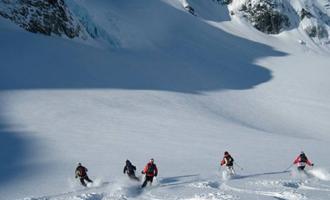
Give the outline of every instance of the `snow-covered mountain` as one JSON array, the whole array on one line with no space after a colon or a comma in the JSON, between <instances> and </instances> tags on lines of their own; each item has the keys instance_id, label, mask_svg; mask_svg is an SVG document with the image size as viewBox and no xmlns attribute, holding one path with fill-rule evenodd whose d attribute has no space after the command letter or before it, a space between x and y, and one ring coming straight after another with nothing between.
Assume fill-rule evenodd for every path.
<instances>
[{"instance_id":1,"label":"snow-covered mountain","mask_svg":"<svg viewBox=\"0 0 330 200\"><path fill-rule=\"evenodd\" d=\"M276 34L293 29L302 30L317 43L323 45L329 46L330 17L329 14L330 4L329 0L308 1L272 0L239 0L235 1L229 0L206 0L201 4L215 4L213 5L208 5L208 9L197 7L202 3L197 1L177 0L188 11L195 15L201 12L208 12L209 9L216 10L218 6L228 7L231 16L238 15L241 20L245 20L258 30L267 34ZM106 31L103 27L103 23L98 23L94 13L89 11L83 1L69 0L49 0L45 1L35 0L14 0L16 1L0 0L0 16L7 18L11 20L28 31L40 33L48 35L53 34L61 36L62 35L71 38L79 37L86 40L90 37L98 40L104 43L110 47L118 47L120 44L117 37L113 35L118 30L115 22L116 16L108 15L107 23L112 22Z\"/></svg>"},{"instance_id":2,"label":"snow-covered mountain","mask_svg":"<svg viewBox=\"0 0 330 200\"><path fill-rule=\"evenodd\" d=\"M329 151L330 110L329 47L329 0L281 0L276 1L246 0L140 0L136 1L86 0L47 1L33 0L0 0L0 117L0 199L51 200L167 199L198 200L239 199L324 200L329 199L330 183L330 162L327 158ZM160 172L153 186L140 190L140 183L129 181L122 171L126 159L130 159L137 167L138 174L150 158L154 158ZM226 149L234 156L237 175L231 179L224 178L219 163ZM308 174L298 174L291 165L292 161L303 149L316 166L307 168ZM74 169L79 161L88 168L89 177L96 182L84 190L74 177Z\"/></svg>"}]
</instances>

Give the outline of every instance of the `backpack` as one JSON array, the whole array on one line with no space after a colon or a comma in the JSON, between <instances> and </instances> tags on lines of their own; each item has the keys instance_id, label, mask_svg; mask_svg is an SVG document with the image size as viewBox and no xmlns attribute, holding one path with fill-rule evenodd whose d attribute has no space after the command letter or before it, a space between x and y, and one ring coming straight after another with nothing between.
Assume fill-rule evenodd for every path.
<instances>
[{"instance_id":1,"label":"backpack","mask_svg":"<svg viewBox=\"0 0 330 200\"><path fill-rule=\"evenodd\" d=\"M301 154L303 155L300 155L300 162L302 162L306 163L308 160L305 154Z\"/></svg>"},{"instance_id":2,"label":"backpack","mask_svg":"<svg viewBox=\"0 0 330 200\"><path fill-rule=\"evenodd\" d=\"M227 164L228 166L232 166L234 161L234 160L230 155L226 158L228 162Z\"/></svg>"},{"instance_id":3,"label":"backpack","mask_svg":"<svg viewBox=\"0 0 330 200\"><path fill-rule=\"evenodd\" d=\"M80 166L78 167L77 167L76 171L76 175L80 177L84 176L86 172L85 168L81 166Z\"/></svg>"},{"instance_id":4,"label":"backpack","mask_svg":"<svg viewBox=\"0 0 330 200\"><path fill-rule=\"evenodd\" d=\"M147 172L145 173L149 174L153 174L155 169L155 165L153 164L149 164L148 167Z\"/></svg>"}]
</instances>

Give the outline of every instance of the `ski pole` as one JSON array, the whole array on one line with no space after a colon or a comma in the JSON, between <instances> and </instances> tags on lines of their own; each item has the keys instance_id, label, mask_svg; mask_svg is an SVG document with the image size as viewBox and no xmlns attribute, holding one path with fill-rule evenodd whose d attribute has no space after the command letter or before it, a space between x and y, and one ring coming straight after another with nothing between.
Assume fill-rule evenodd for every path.
<instances>
[{"instance_id":1,"label":"ski pole","mask_svg":"<svg viewBox=\"0 0 330 200\"><path fill-rule=\"evenodd\" d=\"M288 171L293 165L294 164L289 164L291 165L284 170L284 171Z\"/></svg>"},{"instance_id":2,"label":"ski pole","mask_svg":"<svg viewBox=\"0 0 330 200\"><path fill-rule=\"evenodd\" d=\"M238 167L239 167L240 170L243 170L243 168L235 162L233 163Z\"/></svg>"}]
</instances>

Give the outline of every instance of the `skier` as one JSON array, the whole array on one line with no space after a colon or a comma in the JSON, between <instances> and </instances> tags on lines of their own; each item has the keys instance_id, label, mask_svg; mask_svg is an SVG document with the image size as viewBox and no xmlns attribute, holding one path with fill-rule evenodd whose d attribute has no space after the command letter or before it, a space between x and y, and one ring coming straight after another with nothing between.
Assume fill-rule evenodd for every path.
<instances>
[{"instance_id":1,"label":"skier","mask_svg":"<svg viewBox=\"0 0 330 200\"><path fill-rule=\"evenodd\" d=\"M80 181L83 186L87 187L87 183L86 185L85 180L90 183L94 182L91 180L90 179L87 174L88 169L85 167L81 165L83 164L79 163L78 164L78 165L75 171L75 178L78 178L79 176Z\"/></svg>"},{"instance_id":2,"label":"skier","mask_svg":"<svg viewBox=\"0 0 330 200\"><path fill-rule=\"evenodd\" d=\"M139 179L140 178L136 177L135 173L136 167L128 160L126 160L126 165L124 167L123 171L124 175L126 173L130 179L134 180L139 181Z\"/></svg>"},{"instance_id":3,"label":"skier","mask_svg":"<svg viewBox=\"0 0 330 200\"><path fill-rule=\"evenodd\" d=\"M315 165L307 158L307 157L303 151L302 151L294 161L293 164L297 165L298 172L299 171L303 171L305 169L306 165L313 166Z\"/></svg>"},{"instance_id":4,"label":"skier","mask_svg":"<svg viewBox=\"0 0 330 200\"><path fill-rule=\"evenodd\" d=\"M235 173L235 171L233 167L234 161L234 160L230 154L226 151L224 152L224 156L220 164L221 164L221 166L225 165L227 168L227 169L231 175L234 175Z\"/></svg>"},{"instance_id":5,"label":"skier","mask_svg":"<svg viewBox=\"0 0 330 200\"><path fill-rule=\"evenodd\" d=\"M189 5L185 5L184 8L191 14L195 16L196 16L196 14L194 8Z\"/></svg>"},{"instance_id":6,"label":"skier","mask_svg":"<svg viewBox=\"0 0 330 200\"><path fill-rule=\"evenodd\" d=\"M142 172L140 173L145 174L145 179L141 187L142 188L144 188L147 184L147 182L150 182L150 186L152 184L154 176L155 177L157 177L158 173L158 171L157 167L154 163L154 159L152 157L150 160L144 168Z\"/></svg>"}]
</instances>

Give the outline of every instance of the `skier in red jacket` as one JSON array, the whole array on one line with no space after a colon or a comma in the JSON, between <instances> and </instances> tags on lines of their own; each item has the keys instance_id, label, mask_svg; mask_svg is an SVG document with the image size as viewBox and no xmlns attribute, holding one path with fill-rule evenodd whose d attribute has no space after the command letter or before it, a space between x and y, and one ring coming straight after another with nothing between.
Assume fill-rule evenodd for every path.
<instances>
[{"instance_id":1,"label":"skier in red jacket","mask_svg":"<svg viewBox=\"0 0 330 200\"><path fill-rule=\"evenodd\" d=\"M303 171L305 169L306 165L313 166L315 165L307 158L307 157L304 152L301 152L299 156L294 160L293 164L297 165L297 169L300 171Z\"/></svg>"},{"instance_id":2,"label":"skier in red jacket","mask_svg":"<svg viewBox=\"0 0 330 200\"><path fill-rule=\"evenodd\" d=\"M157 167L154 163L154 159L152 158L147 164L144 168L142 172L140 173L145 174L145 179L141 187L142 188L144 188L147 184L147 182L150 182L150 186L152 184L154 176L155 177L157 177L158 173L158 171Z\"/></svg>"}]
</instances>

